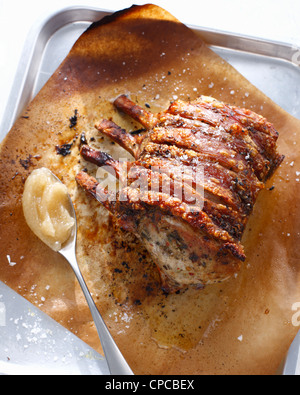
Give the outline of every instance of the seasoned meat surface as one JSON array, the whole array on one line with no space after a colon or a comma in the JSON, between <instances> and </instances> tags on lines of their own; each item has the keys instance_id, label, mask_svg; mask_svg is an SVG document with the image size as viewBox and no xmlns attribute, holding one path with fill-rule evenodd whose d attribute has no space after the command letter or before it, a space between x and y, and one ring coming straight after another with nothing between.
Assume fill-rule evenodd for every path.
<instances>
[{"instance_id":1,"label":"seasoned meat surface","mask_svg":"<svg viewBox=\"0 0 300 395\"><path fill-rule=\"evenodd\" d=\"M95 127L131 153L135 160L131 162L121 162L84 144L81 149L81 156L100 167L104 166L119 179L120 187L117 194L104 187L94 178L81 171L76 178L78 184L99 201L118 219L120 226L136 235L143 243L153 258L161 275L162 285L166 292L171 292L190 285L201 286L225 280L237 272L242 262L246 259L241 239L258 194L284 158L275 150L278 134L271 123L256 113L222 103L212 98L203 96L192 102L174 101L167 110L157 114L151 114L123 95L114 100L115 106L139 122L146 129L139 134L130 134L111 121L103 120Z\"/></svg>"}]
</instances>

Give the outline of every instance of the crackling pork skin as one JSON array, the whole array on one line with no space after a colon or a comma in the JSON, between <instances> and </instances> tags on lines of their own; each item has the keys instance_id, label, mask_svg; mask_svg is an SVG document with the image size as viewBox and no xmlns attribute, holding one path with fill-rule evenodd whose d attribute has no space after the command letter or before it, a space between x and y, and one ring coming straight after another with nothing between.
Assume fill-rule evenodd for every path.
<instances>
[{"instance_id":1,"label":"crackling pork skin","mask_svg":"<svg viewBox=\"0 0 300 395\"><path fill-rule=\"evenodd\" d=\"M277 153L276 144L278 134L273 125L261 116L251 111L228 105L209 97L202 96L193 102L173 101L167 110L155 115L132 102L127 96L121 95L114 102L115 107L140 123L145 128L135 133L128 133L110 120L101 121L96 128L128 151L135 158L132 162L116 160L106 153L96 150L86 144L81 147L81 154L84 159L100 167L104 166L119 179L120 188L116 195L82 170L75 178L79 185L100 202L117 218L121 227L135 234L153 257L161 276L163 290L172 292L191 285L201 288L206 285L226 280L236 273L246 258L241 241L246 224L259 192L283 160L283 156Z\"/></svg>"}]
</instances>

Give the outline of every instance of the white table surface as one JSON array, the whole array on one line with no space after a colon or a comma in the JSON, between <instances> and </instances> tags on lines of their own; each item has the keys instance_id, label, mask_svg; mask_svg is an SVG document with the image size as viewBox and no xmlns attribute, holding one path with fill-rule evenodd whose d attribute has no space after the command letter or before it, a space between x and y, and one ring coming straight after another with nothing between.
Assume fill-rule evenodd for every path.
<instances>
[{"instance_id":1,"label":"white table surface","mask_svg":"<svg viewBox=\"0 0 300 395\"><path fill-rule=\"evenodd\" d=\"M300 46L300 0L253 0L249 1L243 0L215 0L211 1L197 0L157 0L152 2L166 9L184 23L206 27L291 43L296 46ZM5 109L12 86L16 71L27 36L32 26L54 12L70 6L90 6L113 11L129 7L133 4L144 4L148 1L128 0L56 0L46 1L28 0L24 1L18 0L0 0L0 124L5 113Z\"/></svg>"}]
</instances>

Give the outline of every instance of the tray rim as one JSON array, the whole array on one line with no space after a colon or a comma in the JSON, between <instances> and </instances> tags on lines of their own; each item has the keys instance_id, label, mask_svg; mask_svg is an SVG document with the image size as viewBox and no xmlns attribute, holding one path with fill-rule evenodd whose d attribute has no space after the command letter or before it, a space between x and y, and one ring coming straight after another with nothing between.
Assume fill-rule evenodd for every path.
<instances>
[{"instance_id":1,"label":"tray rim","mask_svg":"<svg viewBox=\"0 0 300 395\"><path fill-rule=\"evenodd\" d=\"M106 9L87 6L69 6L56 11L48 15L34 24L28 34L25 42L12 86L5 109L3 118L0 125L0 143L5 137L25 107L32 99L32 93L35 83L36 74L41 63L35 64L36 56L41 61L43 54L43 49L53 34L64 27L77 22L92 23L114 13L115 11ZM300 62L293 62L293 55L299 51L300 54L300 47L294 45L286 42L277 41L253 36L238 34L213 28L208 28L195 25L185 24L197 34L212 48L220 48L270 57L279 60L285 61L300 69ZM30 94L26 92L26 87L30 87ZM38 41L41 36L43 38L42 42Z\"/></svg>"}]
</instances>

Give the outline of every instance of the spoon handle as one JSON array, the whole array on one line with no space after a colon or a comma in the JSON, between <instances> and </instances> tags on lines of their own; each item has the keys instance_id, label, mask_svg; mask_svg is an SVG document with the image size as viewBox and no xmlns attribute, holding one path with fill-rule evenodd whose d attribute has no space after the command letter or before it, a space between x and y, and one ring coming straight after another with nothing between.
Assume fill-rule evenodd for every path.
<instances>
[{"instance_id":1,"label":"spoon handle","mask_svg":"<svg viewBox=\"0 0 300 395\"><path fill-rule=\"evenodd\" d=\"M132 375L134 374L127 363L117 346L110 333L102 317L97 308L85 282L81 272L78 265L75 252L72 252L72 249L67 251L61 251L61 254L67 259L71 266L75 274L84 294L90 309L101 343L105 356L111 375Z\"/></svg>"}]
</instances>

